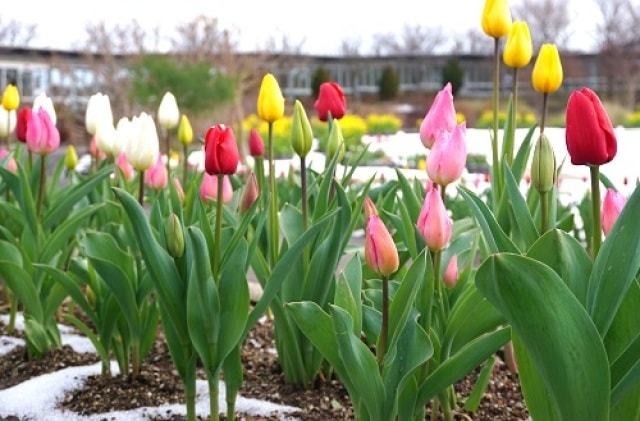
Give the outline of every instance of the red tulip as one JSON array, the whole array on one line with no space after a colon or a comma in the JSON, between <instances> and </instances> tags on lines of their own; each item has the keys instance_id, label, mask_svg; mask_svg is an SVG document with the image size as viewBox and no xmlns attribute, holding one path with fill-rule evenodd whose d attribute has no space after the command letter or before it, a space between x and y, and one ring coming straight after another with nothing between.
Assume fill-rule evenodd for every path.
<instances>
[{"instance_id":1,"label":"red tulip","mask_svg":"<svg viewBox=\"0 0 640 421\"><path fill-rule=\"evenodd\" d=\"M256 128L252 128L249 135L249 147L250 155L254 157L260 157L264 155L264 143L262 138L260 134Z\"/></svg>"},{"instance_id":2,"label":"red tulip","mask_svg":"<svg viewBox=\"0 0 640 421\"><path fill-rule=\"evenodd\" d=\"M32 107L26 107L19 110L17 114L16 130L16 134L19 141L26 142L26 134L28 121L32 118Z\"/></svg>"},{"instance_id":3,"label":"red tulip","mask_svg":"<svg viewBox=\"0 0 640 421\"><path fill-rule=\"evenodd\" d=\"M230 126L226 126L222 124L218 124L210 127L206 133L205 140L205 169L207 173L211 175L224 174L235 174L239 161L239 154L233 130Z\"/></svg>"},{"instance_id":4,"label":"red tulip","mask_svg":"<svg viewBox=\"0 0 640 421\"><path fill-rule=\"evenodd\" d=\"M318 114L318 118L322 121L327 121L329 112L333 119L341 119L345 114L347 105L345 96L343 91L339 84L335 82L325 82L320 85L318 97L314 104L314 106Z\"/></svg>"},{"instance_id":5,"label":"red tulip","mask_svg":"<svg viewBox=\"0 0 640 421\"><path fill-rule=\"evenodd\" d=\"M573 165L601 165L610 161L615 157L617 150L617 142L610 119L599 98L590 88L583 88L574 92L569 96L566 112L566 144Z\"/></svg>"}]
</instances>

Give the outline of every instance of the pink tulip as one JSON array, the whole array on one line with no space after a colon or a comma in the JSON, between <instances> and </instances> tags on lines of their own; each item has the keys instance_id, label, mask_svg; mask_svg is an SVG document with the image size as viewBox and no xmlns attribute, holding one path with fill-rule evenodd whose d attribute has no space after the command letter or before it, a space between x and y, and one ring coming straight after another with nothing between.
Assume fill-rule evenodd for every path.
<instances>
[{"instance_id":1,"label":"pink tulip","mask_svg":"<svg viewBox=\"0 0 640 421\"><path fill-rule=\"evenodd\" d=\"M427 173L430 179L437 185L445 186L459 179L465 167L467 155L466 140L466 123L464 122L459 125L456 125L450 134L443 131L441 131L437 139L434 143L427 159Z\"/></svg>"},{"instance_id":2,"label":"pink tulip","mask_svg":"<svg viewBox=\"0 0 640 421\"><path fill-rule=\"evenodd\" d=\"M417 228L425 240L428 248L432 251L439 251L445 249L448 245L450 241L452 232L452 221L448 214L438 190L434 188L427 191L417 223Z\"/></svg>"},{"instance_id":3,"label":"pink tulip","mask_svg":"<svg viewBox=\"0 0 640 421\"><path fill-rule=\"evenodd\" d=\"M601 223L603 232L605 236L609 233L626 203L627 198L619 192L611 188L608 188L605 194L603 201L601 215Z\"/></svg>"},{"instance_id":4,"label":"pink tulip","mask_svg":"<svg viewBox=\"0 0 640 421\"><path fill-rule=\"evenodd\" d=\"M244 213L248 211L257 199L259 195L259 188L256 176L252 170L247 178L247 179L239 205L241 213Z\"/></svg>"},{"instance_id":5,"label":"pink tulip","mask_svg":"<svg viewBox=\"0 0 640 421\"><path fill-rule=\"evenodd\" d=\"M168 175L166 167L162 159L162 155L159 154L154 165L144 172L144 176L146 185L153 189L158 190L164 189L168 183Z\"/></svg>"},{"instance_id":6,"label":"pink tulip","mask_svg":"<svg viewBox=\"0 0 640 421\"><path fill-rule=\"evenodd\" d=\"M211 175L205 172L202 181L200 189L200 196L203 202L214 201L218 198L218 180L216 175ZM233 197L233 190L229 176L225 174L223 177L222 197L223 203L227 203L231 201Z\"/></svg>"},{"instance_id":7,"label":"pink tulip","mask_svg":"<svg viewBox=\"0 0 640 421\"><path fill-rule=\"evenodd\" d=\"M431 148L433 144L442 132L448 133L452 132L457 123L456 114L453 102L452 86L448 82L443 89L438 92L431 107L428 111L420 126L420 138L423 144L427 149Z\"/></svg>"},{"instance_id":8,"label":"pink tulip","mask_svg":"<svg viewBox=\"0 0 640 421\"><path fill-rule=\"evenodd\" d=\"M125 152L121 152L116 159L116 164L119 168L123 176L126 181L130 181L134 176L134 170L131 164L127 160Z\"/></svg>"},{"instance_id":9,"label":"pink tulip","mask_svg":"<svg viewBox=\"0 0 640 421\"><path fill-rule=\"evenodd\" d=\"M60 135L58 130L53 123L49 114L43 108L39 108L37 112L32 112L32 117L28 120L26 130L26 143L29 150L39 155L46 155L59 147L60 141Z\"/></svg>"},{"instance_id":10,"label":"pink tulip","mask_svg":"<svg viewBox=\"0 0 640 421\"><path fill-rule=\"evenodd\" d=\"M185 198L185 193L180 181L179 180L178 178L174 178L174 185L176 189L177 195L180 202L184 202Z\"/></svg>"},{"instance_id":11,"label":"pink tulip","mask_svg":"<svg viewBox=\"0 0 640 421\"><path fill-rule=\"evenodd\" d=\"M92 136L90 141L89 150L92 157L97 160L102 160L106 158L106 153L100 150L97 145L96 138L95 136Z\"/></svg>"},{"instance_id":12,"label":"pink tulip","mask_svg":"<svg viewBox=\"0 0 640 421\"><path fill-rule=\"evenodd\" d=\"M365 259L368 266L377 273L383 276L387 276L397 271L399 266L399 258L396 246L391 235L377 213L372 201L367 196L365 199L365 215L367 216L364 247L365 253Z\"/></svg>"},{"instance_id":13,"label":"pink tulip","mask_svg":"<svg viewBox=\"0 0 640 421\"><path fill-rule=\"evenodd\" d=\"M17 164L13 156L10 156L5 165L6 165L7 170L14 173L17 171ZM3 148L0 148L0 160L4 159L7 155L11 155L10 154L9 150L5 147L1 147Z\"/></svg>"},{"instance_id":14,"label":"pink tulip","mask_svg":"<svg viewBox=\"0 0 640 421\"><path fill-rule=\"evenodd\" d=\"M458 261L457 254L453 254L450 259L446 268L443 275L443 282L446 286L451 287L455 286L457 284L458 280L459 271L458 266Z\"/></svg>"}]
</instances>

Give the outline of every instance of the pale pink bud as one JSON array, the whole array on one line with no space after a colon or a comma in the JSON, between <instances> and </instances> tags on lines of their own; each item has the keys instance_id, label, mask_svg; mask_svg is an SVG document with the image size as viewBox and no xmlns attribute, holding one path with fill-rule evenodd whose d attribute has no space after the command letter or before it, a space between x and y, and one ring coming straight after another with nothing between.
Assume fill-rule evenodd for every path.
<instances>
[{"instance_id":1,"label":"pale pink bud","mask_svg":"<svg viewBox=\"0 0 640 421\"><path fill-rule=\"evenodd\" d=\"M40 155L45 155L50 153L59 147L60 141L60 135L58 130L51 120L51 116L43 108L39 108L37 112L32 112L32 118L28 121L26 129L26 143L28 148L34 153Z\"/></svg>"},{"instance_id":2,"label":"pale pink bud","mask_svg":"<svg viewBox=\"0 0 640 421\"><path fill-rule=\"evenodd\" d=\"M611 188L608 188L605 194L603 201L601 213L601 220L602 230L605 236L609 233L626 203L627 198L619 192Z\"/></svg>"},{"instance_id":3,"label":"pale pink bud","mask_svg":"<svg viewBox=\"0 0 640 421\"><path fill-rule=\"evenodd\" d=\"M106 158L106 153L98 148L96 139L95 135L91 137L90 145L89 146L89 150L92 157L97 160L102 160Z\"/></svg>"},{"instance_id":4,"label":"pale pink bud","mask_svg":"<svg viewBox=\"0 0 640 421\"><path fill-rule=\"evenodd\" d=\"M174 185L176 189L177 194L180 201L180 202L184 202L185 198L185 195L184 190L179 179L175 178L174 179Z\"/></svg>"},{"instance_id":5,"label":"pale pink bud","mask_svg":"<svg viewBox=\"0 0 640 421\"><path fill-rule=\"evenodd\" d=\"M387 276L397 271L399 266L399 258L396 246L391 235L378 215L374 214L367 218L364 251L365 249L365 259L368 266L377 273L383 276Z\"/></svg>"},{"instance_id":6,"label":"pale pink bud","mask_svg":"<svg viewBox=\"0 0 640 421\"><path fill-rule=\"evenodd\" d=\"M242 213L244 213L248 211L259 196L259 188L256 177L255 172L251 171L247 179L240 202L239 206Z\"/></svg>"},{"instance_id":7,"label":"pale pink bud","mask_svg":"<svg viewBox=\"0 0 640 421\"><path fill-rule=\"evenodd\" d=\"M443 89L439 91L421 124L419 133L421 141L426 148L430 149L442 131L443 132L450 133L456 125L457 121L453 100L452 87L448 82Z\"/></svg>"},{"instance_id":8,"label":"pale pink bud","mask_svg":"<svg viewBox=\"0 0 640 421\"><path fill-rule=\"evenodd\" d=\"M163 189L167 186L168 182L168 175L166 167L162 159L162 155L158 155L156 162L153 166L146 170L144 176L146 185L151 188L157 190Z\"/></svg>"},{"instance_id":9,"label":"pale pink bud","mask_svg":"<svg viewBox=\"0 0 640 421\"><path fill-rule=\"evenodd\" d=\"M458 267L458 261L457 254L453 254L449 260L448 264L443 274L443 282L446 286L451 287L457 285L459 272Z\"/></svg>"},{"instance_id":10,"label":"pale pink bud","mask_svg":"<svg viewBox=\"0 0 640 421\"><path fill-rule=\"evenodd\" d=\"M200 196L203 202L214 201L218 199L218 175L211 175L205 172L202 181L200 189ZM227 203L231 201L233 197L233 190L229 176L225 174L223 177L222 190L222 197L223 203Z\"/></svg>"},{"instance_id":11,"label":"pale pink bud","mask_svg":"<svg viewBox=\"0 0 640 421\"><path fill-rule=\"evenodd\" d=\"M426 194L420 214L417 223L417 228L425 240L428 248L432 251L439 251L445 249L450 242L452 230L452 221L448 214L438 190L436 189L430 189Z\"/></svg>"},{"instance_id":12,"label":"pale pink bud","mask_svg":"<svg viewBox=\"0 0 640 421\"><path fill-rule=\"evenodd\" d=\"M14 173L17 171L17 164L13 156L10 156L6 162L6 169ZM10 155L10 153L6 147L2 147L1 149L0 147L0 160L4 159L6 156Z\"/></svg>"},{"instance_id":13,"label":"pale pink bud","mask_svg":"<svg viewBox=\"0 0 640 421\"><path fill-rule=\"evenodd\" d=\"M430 179L437 185L445 186L459 179L465 167L467 155L466 140L466 123L464 122L456 126L450 134L442 132L434 143L427 159L427 173Z\"/></svg>"},{"instance_id":14,"label":"pale pink bud","mask_svg":"<svg viewBox=\"0 0 640 421\"><path fill-rule=\"evenodd\" d=\"M375 205L369 196L366 196L364 200L364 204L363 205L365 212L365 217L368 218L373 215L378 215L377 209Z\"/></svg>"},{"instance_id":15,"label":"pale pink bud","mask_svg":"<svg viewBox=\"0 0 640 421\"><path fill-rule=\"evenodd\" d=\"M131 164L127 160L125 152L121 152L116 159L116 164L120 170L122 175L126 181L130 181L134 175L134 170Z\"/></svg>"}]
</instances>

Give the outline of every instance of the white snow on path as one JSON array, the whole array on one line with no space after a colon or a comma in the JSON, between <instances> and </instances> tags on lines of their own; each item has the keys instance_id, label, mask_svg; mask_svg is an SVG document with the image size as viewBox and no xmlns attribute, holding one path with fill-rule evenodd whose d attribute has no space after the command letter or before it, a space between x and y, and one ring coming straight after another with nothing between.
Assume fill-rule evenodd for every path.
<instances>
[{"instance_id":1,"label":"white snow on path","mask_svg":"<svg viewBox=\"0 0 640 421\"><path fill-rule=\"evenodd\" d=\"M154 407L145 407L124 411L115 411L88 416L84 416L57 408L57 402L61 401L68 392L81 388L88 377L101 374L101 362L92 365L71 367L36 377L14 386L0 391L0 417L14 416L32 421L142 421L154 417L166 416L170 414L186 415L186 406L182 404L173 404ZM245 397L238 395L236 403L236 413L258 416L272 416L279 413L281 420L300 420L288 414L296 412L298 408ZM71 346L77 353L96 352L88 338L72 333L74 329L60 324L62 343ZM209 405L208 386L206 380L197 380L196 415L209 417ZM16 347L24 346L24 340L4 335L0 339L0 355L6 354ZM221 380L219 388L219 408L221 413L226 413L225 388ZM17 330L24 330L24 318L18 313L15 326ZM117 362L112 361L111 370L114 375L119 373ZM0 315L0 321L7 324L9 320L8 315Z\"/></svg>"}]
</instances>

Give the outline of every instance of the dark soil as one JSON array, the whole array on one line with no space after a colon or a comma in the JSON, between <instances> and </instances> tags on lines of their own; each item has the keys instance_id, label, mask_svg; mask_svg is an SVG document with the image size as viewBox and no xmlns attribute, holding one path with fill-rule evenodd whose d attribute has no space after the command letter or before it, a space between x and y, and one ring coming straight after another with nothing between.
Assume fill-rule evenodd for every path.
<instances>
[{"instance_id":1,"label":"dark soil","mask_svg":"<svg viewBox=\"0 0 640 421\"><path fill-rule=\"evenodd\" d=\"M286 383L274 350L272 322L268 320L252 329L243 346L244 382L240 394L245 397L263 399L300 408L294 416L306 421L350 420L354 417L347 392L337 379L319 380L310 391L301 389ZM174 369L161 335L143 365L139 376L89 377L83 388L69 393L59 405L63 408L85 415L141 407L183 402L183 390L181 382ZM492 378L478 410L474 414L458 409L455 420L524 420L528 417L516 375L510 372L502 361L497 358ZM99 360L92 354L78 354L67 346L48 353L39 361L27 361L24 347L0 357L0 389L10 387L32 377L69 366L91 364ZM475 384L477 372L472 372L454 386L461 407ZM156 421L183 420L183 416L168 412L162 417L148 417ZM277 420L278 416L260 417L238 414L238 419L249 420ZM0 332L6 335L6 328L0 324Z\"/></svg>"}]
</instances>

